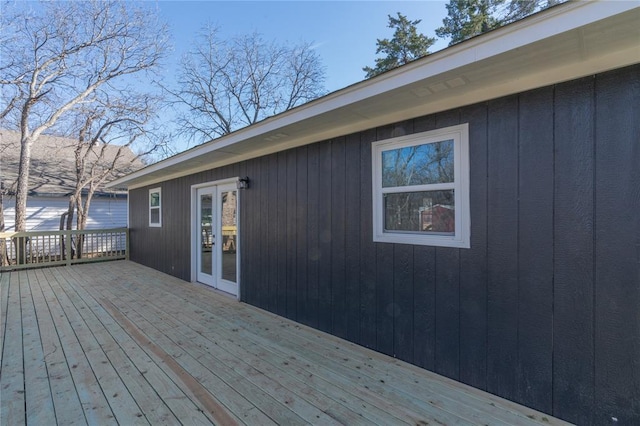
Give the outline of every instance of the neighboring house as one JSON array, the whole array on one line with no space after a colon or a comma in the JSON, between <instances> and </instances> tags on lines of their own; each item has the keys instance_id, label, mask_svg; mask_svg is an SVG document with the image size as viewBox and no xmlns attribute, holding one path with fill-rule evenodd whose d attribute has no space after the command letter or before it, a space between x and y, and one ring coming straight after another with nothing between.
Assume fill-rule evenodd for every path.
<instances>
[{"instance_id":1,"label":"neighboring house","mask_svg":"<svg viewBox=\"0 0 640 426\"><path fill-rule=\"evenodd\" d=\"M59 230L61 215L68 211L69 195L73 193L75 185L75 167L74 152L77 142L71 139L44 135L33 146L32 151L27 208L27 231ZM4 209L5 231L14 231L15 209L15 186L17 178L20 153L20 136L18 132L1 129L0 134L0 175L4 188ZM125 191L108 190L102 187L96 191L92 200L86 229L101 229L127 226L127 196ZM119 176L140 169L143 165L130 150L126 149L115 176ZM116 147L107 147L111 151L115 151ZM74 216L74 230L76 221Z\"/></svg>"},{"instance_id":2,"label":"neighboring house","mask_svg":"<svg viewBox=\"0 0 640 426\"><path fill-rule=\"evenodd\" d=\"M578 424L640 424L640 68L640 2L568 2L474 38L197 147L112 182L111 186L129 188L130 259L188 281L200 281L237 295L240 300L506 398ZM233 198L237 197L237 251L224 251L219 243L224 224L219 215ZM210 225L213 231L211 244L201 236ZM235 186L247 175L248 189Z\"/></svg>"}]
</instances>

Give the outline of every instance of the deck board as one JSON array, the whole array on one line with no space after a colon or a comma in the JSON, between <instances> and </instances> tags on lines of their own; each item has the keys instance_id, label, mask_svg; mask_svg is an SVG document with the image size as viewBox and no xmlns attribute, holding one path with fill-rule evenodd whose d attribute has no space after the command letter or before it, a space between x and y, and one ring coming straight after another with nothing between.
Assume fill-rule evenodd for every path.
<instances>
[{"instance_id":1,"label":"deck board","mask_svg":"<svg viewBox=\"0 0 640 426\"><path fill-rule=\"evenodd\" d=\"M2 395L0 399L0 424L7 424L16 425L25 424L25 418L24 414L25 408L24 375L22 341L22 328L20 294L21 279L23 274L13 274L8 281L9 288L6 295L7 299L5 335L3 337L4 342L2 357L2 373L0 377L0 391Z\"/></svg>"},{"instance_id":2,"label":"deck board","mask_svg":"<svg viewBox=\"0 0 640 426\"><path fill-rule=\"evenodd\" d=\"M129 389L138 389L137 399L145 417L152 423L172 423L173 417L179 422L191 424L211 424L202 411L176 382L176 378L167 374L162 364L162 360L155 359L146 352L117 321L101 303L85 290L83 280L84 276L80 274L77 279L73 276L72 271L67 268L66 273L68 283L74 286L76 292L98 318L107 334L101 333L101 344L109 348L111 362L119 366L118 370L132 380L134 386L129 385ZM91 277L91 282L98 281L100 277ZM95 335L100 330L93 329ZM120 370L124 365L124 373ZM116 342L117 346L112 343Z\"/></svg>"},{"instance_id":3,"label":"deck board","mask_svg":"<svg viewBox=\"0 0 640 426\"><path fill-rule=\"evenodd\" d=\"M41 270L29 271L32 297L35 310L37 314L39 331L43 354L43 359L45 363L57 424L81 424L86 422L82 405L74 384L52 316L52 312L42 288L47 286L47 279L45 273Z\"/></svg>"},{"instance_id":4,"label":"deck board","mask_svg":"<svg viewBox=\"0 0 640 426\"><path fill-rule=\"evenodd\" d=\"M207 353L219 352L220 347L231 352L231 357L224 357L233 368L240 368L236 361L244 357L251 366L270 376L276 374L276 368L281 367L278 381L284 385L274 388L281 393L283 387L291 390L304 399L315 399L314 403L318 405L331 416L347 423L361 422L382 424L399 423L402 417L410 423L415 423L421 416L410 417L406 407L392 407L388 401L366 391L370 400L373 396L379 406L387 406L400 414L400 419L382 411L378 418L370 416L369 411L381 411L364 400L356 399L353 394L343 393L342 399L330 399L330 395L337 392L335 383L343 381L349 389L349 381L338 375L329 373L329 378L312 387L303 385L308 381L323 376L316 373L310 375L310 365L304 359L296 360L295 352L274 350L268 340L260 337L265 329L252 327L253 332L248 332L245 324L233 321L233 312L227 312L227 308L223 306L216 307L216 311L208 311L209 306L197 302L197 296L182 299L175 295L171 296L168 292L146 303L155 303L164 316L171 313L172 317L163 317L162 324L169 324L175 317L189 318L188 323L192 330L183 326L179 333L184 335L186 340L199 339ZM348 408L354 404L367 410L356 413ZM216 326L212 329L204 325L210 319ZM296 364L302 363L302 367L291 375ZM244 339L241 345L235 342L240 336ZM139 299L142 295L134 293L133 300ZM319 391L320 387L326 389L326 395ZM322 387L322 382L335 384ZM317 423L319 417L309 419ZM174 310L171 306L179 306L179 310ZM257 348L252 352L249 344ZM251 375L251 371L246 371L246 375ZM209 346L205 338L209 338Z\"/></svg>"},{"instance_id":5,"label":"deck board","mask_svg":"<svg viewBox=\"0 0 640 426\"><path fill-rule=\"evenodd\" d=\"M215 393L223 395L227 406L233 411L232 405L236 405L246 396L274 422L281 424L299 423L304 420L312 423L327 416L311 404L296 411L292 406L305 404L290 396L288 389L282 386L257 370L249 363L242 360L241 354L228 354L218 342L207 341L201 334L188 335L190 330L177 318L181 316L187 317L188 308L182 303L178 312L170 307L176 303L167 302L158 305L148 301L142 304L138 302L140 296L134 293L127 298L122 296L128 295L127 291L119 291L118 295L104 293L105 287L101 287L103 294L155 342L159 344L184 367L197 374L198 379L209 385L218 384L213 389ZM175 342L165 337L175 331L181 338ZM215 371L207 370L206 365L217 366ZM163 301L162 294L152 302ZM265 419L255 419L258 424L263 424ZM161 321L154 321L159 315L164 315Z\"/></svg>"},{"instance_id":6,"label":"deck board","mask_svg":"<svg viewBox=\"0 0 640 426\"><path fill-rule=\"evenodd\" d=\"M64 289L65 278L61 276L59 268L55 268L50 270L54 279L49 281L50 288L54 293L77 339L77 344L73 343L69 346L77 351L78 356L90 369L98 380L100 392L106 400L110 409L110 413L103 413L107 420L100 420L101 425L106 421L122 422L121 420L137 419L134 424L150 424L142 416L140 408L117 373L116 368L109 361L85 320L80 316L79 311L84 307L75 305Z\"/></svg>"},{"instance_id":7,"label":"deck board","mask_svg":"<svg viewBox=\"0 0 640 426\"><path fill-rule=\"evenodd\" d=\"M47 280L39 280L39 286L51 316L54 332L59 340L56 344L51 342L60 364L53 366L59 368L60 374L66 376L67 386L64 394L77 396L86 421L91 424L117 424L112 410L97 378L79 341L88 339L87 330L83 327L74 328L60 302L63 294L55 292L51 284L55 282L55 276L49 276ZM68 410L66 397L57 399L56 413L60 416ZM75 398L70 398L74 402L69 404L77 408ZM43 338L45 338L44 333L40 333Z\"/></svg>"},{"instance_id":8,"label":"deck board","mask_svg":"<svg viewBox=\"0 0 640 426\"><path fill-rule=\"evenodd\" d=\"M238 322L232 321L230 313L223 307L219 309L228 319L222 326L218 326L212 331L203 325L206 316L212 314L205 311L207 307L196 302L196 314L186 308L185 304L170 298L159 301L164 306L180 306L180 311L173 313L190 319L189 323L195 328L194 337L201 336L208 338L218 347L225 347L232 351L234 357L248 357L251 353L252 357L248 362L254 367L264 369L267 364L285 366L285 371L290 371L297 366L296 372L302 381L318 377L322 382L333 384L326 389L328 394L334 393L337 386L348 390L340 403L349 406L360 406L364 400L374 400L377 406L381 406L387 409L386 414L375 423L384 424L403 422L414 423L420 420L425 420L420 416L412 412L406 407L395 407L386 399L365 389L354 391L351 379L335 373L330 369L319 367L311 360L301 356L297 350L289 351L282 344L272 345L276 337L271 336L270 331L258 324L251 330L259 330L259 334L248 330L246 326L242 321ZM345 417L344 412L349 407L333 405L333 416L350 423L358 420L363 421L365 417L359 418L355 417L351 414ZM289 389L297 389L290 378L281 375L283 384ZM362 393L366 396L363 401L357 394ZM318 397L318 388L314 386L314 394ZM268 338L262 337L263 332L272 337ZM213 323L220 324L216 319ZM242 344L236 343L240 339ZM256 348L251 351L250 346ZM207 350L214 350L212 346ZM238 350L233 350L234 345Z\"/></svg>"},{"instance_id":9,"label":"deck board","mask_svg":"<svg viewBox=\"0 0 640 426\"><path fill-rule=\"evenodd\" d=\"M390 389L388 385L399 381L397 372L390 373L386 361L380 362L374 357L362 357L358 347L352 345L354 350L343 349L341 345L336 347L316 343L317 337L308 338L288 330L291 326L297 330L299 326L266 313L271 324L276 318L278 327L268 330L264 323L265 319L251 321L252 329L261 329L260 335L246 331L246 322L249 317L242 321L228 321L236 332L235 340L239 336L261 348L266 348L272 351L267 359L278 354L290 369L300 365L307 376L309 372L329 383L337 384L352 392L344 402L350 405L359 404L368 399L376 401L376 406L384 407L387 414L379 423L384 424L401 422L416 423L427 421L443 420L450 424L479 423L475 410L466 410L453 400L446 398L448 387L438 387L426 395L424 385L414 383L415 377L405 377L405 381ZM204 318L191 315L192 311L185 307L185 303L192 303L201 308L202 316L207 306L199 301L195 294L190 294L188 299L180 299L176 294L173 299L155 300L163 306L180 306L179 315L191 317L191 323L197 326L202 323ZM402 397L410 399L410 403L398 408L388 401L394 401L394 392L400 393ZM338 363L331 369L319 367L336 358L337 354L342 362ZM439 407L437 416L425 416L423 412L431 410L430 405ZM293 353L305 353L305 357L298 360L290 359ZM493 424L508 424L497 417L492 417ZM225 311L230 307L224 306L220 308L230 319L233 313ZM205 334L211 331L201 327L196 333ZM500 411L497 407L489 406L488 411ZM222 330L216 328L215 335L219 336ZM353 386L364 382L366 387ZM414 395L425 394L424 398L414 397ZM264 350L257 359L265 357ZM337 348L346 353L336 353ZM246 342L241 348L246 351ZM326 336L331 340L336 339L331 336ZM530 420L522 419L525 424ZM407 394L407 387L412 391ZM471 403L477 402L471 399Z\"/></svg>"},{"instance_id":10,"label":"deck board","mask_svg":"<svg viewBox=\"0 0 640 426\"><path fill-rule=\"evenodd\" d=\"M0 424L317 424L447 424L536 425L565 424L559 420L299 324L242 303L199 284L187 283L128 261L120 261L6 273L0 275L0 330L2 334L2 358Z\"/></svg>"},{"instance_id":11,"label":"deck board","mask_svg":"<svg viewBox=\"0 0 640 426\"><path fill-rule=\"evenodd\" d=\"M26 401L26 414L27 422L35 424L46 424L47 419L55 418L55 414L48 376L40 334L36 309L31 291L31 287L37 284L35 276L28 277L25 273L24 276L27 281L21 286L21 306L23 331L24 365L25 375L24 380L25 394L30 396Z\"/></svg>"},{"instance_id":12,"label":"deck board","mask_svg":"<svg viewBox=\"0 0 640 426\"><path fill-rule=\"evenodd\" d=\"M10 285L10 280L11 274L6 274L0 273L0 354L3 354L5 331L7 317L8 305L8 297Z\"/></svg>"},{"instance_id":13,"label":"deck board","mask_svg":"<svg viewBox=\"0 0 640 426\"><path fill-rule=\"evenodd\" d=\"M148 391L150 386L144 374L137 369L136 365L129 357L134 354L127 355L116 339L119 335L110 333L107 326L102 322L98 315L102 308L93 298L86 301L81 298L82 288L77 287L67 289L67 295L77 308L87 327L93 334L97 343L103 351L105 357L112 366L115 374L111 376L110 380L120 380L137 404L139 411L141 406L150 424L169 423L177 423L178 419L164 403L157 393ZM73 277L68 276L69 281L77 284ZM118 416L120 411L115 410Z\"/></svg>"},{"instance_id":14,"label":"deck board","mask_svg":"<svg viewBox=\"0 0 640 426\"><path fill-rule=\"evenodd\" d=\"M280 357L280 361L274 361L274 354L268 354L264 351L252 350L248 344L240 345L234 343L233 339L237 339L238 333L221 327L216 327L215 336L211 336L206 329L197 328L197 331L180 323L170 321L165 318L161 323L166 327L179 327L179 332L183 336L182 345L192 342L190 351L196 355L201 362L205 360L215 365L224 365L250 378L252 382L244 384L250 386L254 384L266 394L275 392L284 394L287 403L286 394L290 392L312 404L331 417L349 423L363 420L362 416L346 407L338 405L337 401L327 399L316 384L310 386L305 383L308 378L308 373L295 375L287 374L286 369L277 369L279 365L287 364L287 357ZM322 417L322 413L316 413L314 417L308 419L317 422L318 416ZM184 305L181 305L181 316L188 317L184 312ZM264 380L270 377L274 378L271 383ZM281 421L284 419L275 419Z\"/></svg>"}]
</instances>

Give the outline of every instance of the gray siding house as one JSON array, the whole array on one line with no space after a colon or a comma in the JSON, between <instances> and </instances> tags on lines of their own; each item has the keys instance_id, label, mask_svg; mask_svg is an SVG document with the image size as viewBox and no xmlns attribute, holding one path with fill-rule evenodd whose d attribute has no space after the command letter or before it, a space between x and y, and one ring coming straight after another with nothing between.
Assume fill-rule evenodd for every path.
<instances>
[{"instance_id":1,"label":"gray siding house","mask_svg":"<svg viewBox=\"0 0 640 426\"><path fill-rule=\"evenodd\" d=\"M68 210L69 195L74 191L74 149L77 142L71 139L47 135L43 135L33 147L30 175L30 184L27 202L27 231L46 231L59 229L61 215ZM20 150L20 136L18 132L2 129L0 133L0 176L4 189L3 207L6 231L14 231L15 207L14 187L17 179ZM101 187L95 194L90 206L87 229L107 229L127 226L127 191L111 190ZM128 148L121 159L117 177L141 168L143 165Z\"/></svg>"},{"instance_id":2,"label":"gray siding house","mask_svg":"<svg viewBox=\"0 0 640 426\"><path fill-rule=\"evenodd\" d=\"M199 281L237 296L239 300L577 424L640 424L640 20L639 2L568 2L469 40L202 145L114 181L110 186L129 189L131 260L189 281Z\"/></svg>"}]
</instances>

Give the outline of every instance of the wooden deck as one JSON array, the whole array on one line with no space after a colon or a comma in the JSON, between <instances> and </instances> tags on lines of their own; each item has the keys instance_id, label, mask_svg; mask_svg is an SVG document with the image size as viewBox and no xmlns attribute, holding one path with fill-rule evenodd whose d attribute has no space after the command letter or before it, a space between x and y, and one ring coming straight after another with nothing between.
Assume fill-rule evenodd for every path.
<instances>
[{"instance_id":1,"label":"wooden deck","mask_svg":"<svg viewBox=\"0 0 640 426\"><path fill-rule=\"evenodd\" d=\"M559 420L249 306L197 284L190 284L127 261L118 261L4 273L0 276L2 353L0 384L0 425L142 424L366 424L395 425L458 424L505 425L562 424Z\"/></svg>"}]
</instances>

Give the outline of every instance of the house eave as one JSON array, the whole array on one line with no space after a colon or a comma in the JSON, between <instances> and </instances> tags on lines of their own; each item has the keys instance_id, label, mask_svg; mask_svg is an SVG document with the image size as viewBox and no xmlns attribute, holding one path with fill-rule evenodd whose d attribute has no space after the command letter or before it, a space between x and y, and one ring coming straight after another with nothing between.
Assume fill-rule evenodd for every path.
<instances>
[{"instance_id":1,"label":"house eave","mask_svg":"<svg viewBox=\"0 0 640 426\"><path fill-rule=\"evenodd\" d=\"M416 117L463 106L594 74L640 62L640 5L636 2L568 2L515 23L458 44L371 79L356 84L179 154L113 181L107 187L132 189L296 147Z\"/></svg>"}]
</instances>

